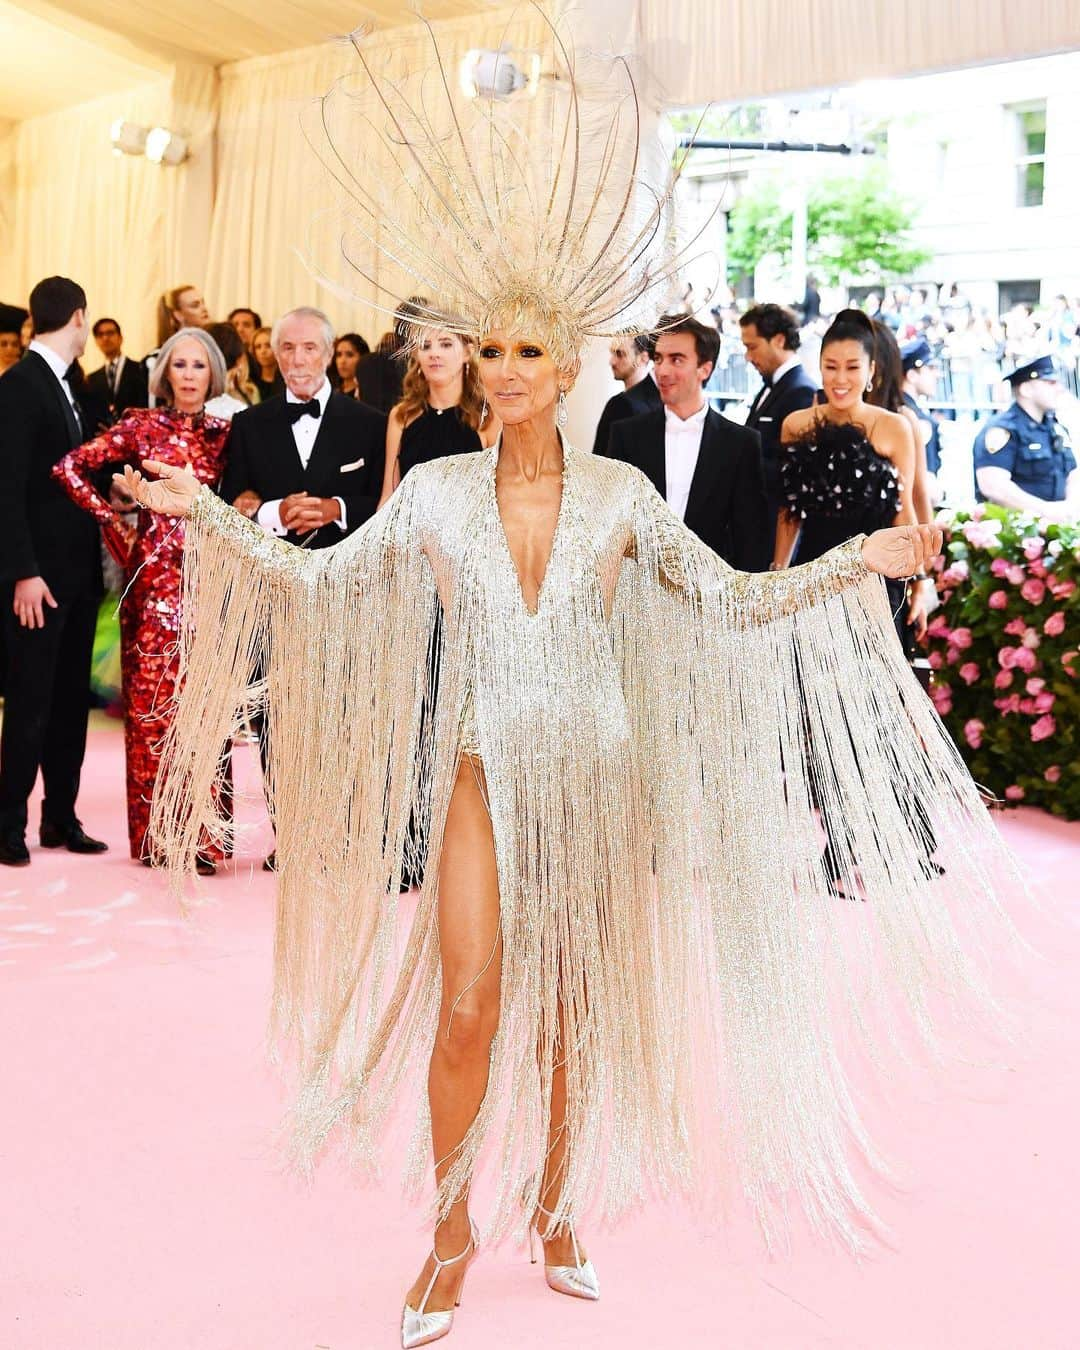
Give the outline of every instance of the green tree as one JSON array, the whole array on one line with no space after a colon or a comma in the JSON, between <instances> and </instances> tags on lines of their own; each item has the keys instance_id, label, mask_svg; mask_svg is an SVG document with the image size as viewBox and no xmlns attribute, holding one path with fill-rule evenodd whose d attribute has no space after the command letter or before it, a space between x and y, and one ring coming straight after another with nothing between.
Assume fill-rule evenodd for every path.
<instances>
[{"instance_id":1,"label":"green tree","mask_svg":"<svg viewBox=\"0 0 1080 1350\"><path fill-rule=\"evenodd\" d=\"M910 235L917 209L888 186L883 169L868 173L821 181L811 192L808 202L808 259L815 273L829 284L873 284L908 276L929 261L931 254L913 243Z\"/></svg>"},{"instance_id":2,"label":"green tree","mask_svg":"<svg viewBox=\"0 0 1080 1350\"><path fill-rule=\"evenodd\" d=\"M752 278L757 264L766 256L777 255L785 266L791 259L792 213L782 209L779 192L775 185L767 183L754 192L741 196L729 216L730 228L727 241L727 253L730 281L736 283L743 278Z\"/></svg>"},{"instance_id":3,"label":"green tree","mask_svg":"<svg viewBox=\"0 0 1080 1350\"><path fill-rule=\"evenodd\" d=\"M888 186L883 169L877 167L869 172L822 180L809 188L807 208L807 255L809 268L827 284L876 284L909 275L928 261L931 255L911 242L911 230L917 209ZM785 267L791 262L792 214L782 206L778 187L770 183L740 198L731 213L728 252L731 280L752 275L760 259L774 254Z\"/></svg>"}]
</instances>

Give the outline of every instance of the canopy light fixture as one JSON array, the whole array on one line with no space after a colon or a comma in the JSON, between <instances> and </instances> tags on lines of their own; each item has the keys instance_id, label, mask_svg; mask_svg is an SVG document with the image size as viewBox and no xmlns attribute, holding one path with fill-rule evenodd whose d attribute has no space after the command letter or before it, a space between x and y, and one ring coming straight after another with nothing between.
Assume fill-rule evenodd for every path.
<instances>
[{"instance_id":1,"label":"canopy light fixture","mask_svg":"<svg viewBox=\"0 0 1080 1350\"><path fill-rule=\"evenodd\" d=\"M144 156L153 163L160 165L174 166L182 163L188 157L189 149L187 138L164 127L148 128L121 118L114 121L110 128L110 139L114 155Z\"/></svg>"},{"instance_id":2,"label":"canopy light fixture","mask_svg":"<svg viewBox=\"0 0 1080 1350\"><path fill-rule=\"evenodd\" d=\"M145 155L152 163L174 166L181 164L188 156L188 144L186 139L178 133L162 127L154 127L146 135Z\"/></svg>"},{"instance_id":3,"label":"canopy light fixture","mask_svg":"<svg viewBox=\"0 0 1080 1350\"><path fill-rule=\"evenodd\" d=\"M114 154L141 155L146 151L148 132L147 128L120 118L111 123L110 138Z\"/></svg>"},{"instance_id":4,"label":"canopy light fixture","mask_svg":"<svg viewBox=\"0 0 1080 1350\"><path fill-rule=\"evenodd\" d=\"M502 101L519 94L529 97L535 96L541 75L541 56L535 52L513 52L505 47L499 50L473 49L467 52L459 67L459 86L462 94L467 98L487 97Z\"/></svg>"}]
</instances>

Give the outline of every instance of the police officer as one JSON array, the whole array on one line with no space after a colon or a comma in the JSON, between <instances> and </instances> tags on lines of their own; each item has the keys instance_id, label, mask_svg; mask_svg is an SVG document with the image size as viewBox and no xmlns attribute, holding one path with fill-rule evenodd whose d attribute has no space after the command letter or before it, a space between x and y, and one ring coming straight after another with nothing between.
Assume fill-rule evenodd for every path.
<instances>
[{"instance_id":1,"label":"police officer","mask_svg":"<svg viewBox=\"0 0 1080 1350\"><path fill-rule=\"evenodd\" d=\"M1058 521L1080 518L1080 475L1077 471L1077 461L1063 428L1057 423L1054 413L1061 391L1053 358L1048 354L1022 364L1008 376L1015 400L1008 408L992 417L980 430L973 445L977 497L1005 507L1028 512Z\"/></svg>"},{"instance_id":2,"label":"police officer","mask_svg":"<svg viewBox=\"0 0 1080 1350\"><path fill-rule=\"evenodd\" d=\"M903 402L917 418L921 442L925 449L927 473L927 487L931 506L939 505L943 495L938 479L941 461L938 424L918 399L931 398L936 394L940 371L927 339L922 335L900 347L904 377L902 394Z\"/></svg>"}]
</instances>

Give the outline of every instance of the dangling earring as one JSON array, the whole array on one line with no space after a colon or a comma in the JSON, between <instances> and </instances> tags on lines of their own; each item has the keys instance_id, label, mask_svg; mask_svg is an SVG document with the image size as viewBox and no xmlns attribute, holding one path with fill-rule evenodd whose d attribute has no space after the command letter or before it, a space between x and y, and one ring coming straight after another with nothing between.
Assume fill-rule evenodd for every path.
<instances>
[{"instance_id":1,"label":"dangling earring","mask_svg":"<svg viewBox=\"0 0 1080 1350\"><path fill-rule=\"evenodd\" d=\"M568 411L567 411L565 390L560 389L557 410L557 423L560 428L564 428L568 420Z\"/></svg>"},{"instance_id":2,"label":"dangling earring","mask_svg":"<svg viewBox=\"0 0 1080 1350\"><path fill-rule=\"evenodd\" d=\"M872 379L867 382L865 389L865 392L870 393L873 388L873 381Z\"/></svg>"},{"instance_id":3,"label":"dangling earring","mask_svg":"<svg viewBox=\"0 0 1080 1350\"><path fill-rule=\"evenodd\" d=\"M480 427L482 430L486 422L488 411L488 406L485 393L483 399L480 420Z\"/></svg>"}]
</instances>

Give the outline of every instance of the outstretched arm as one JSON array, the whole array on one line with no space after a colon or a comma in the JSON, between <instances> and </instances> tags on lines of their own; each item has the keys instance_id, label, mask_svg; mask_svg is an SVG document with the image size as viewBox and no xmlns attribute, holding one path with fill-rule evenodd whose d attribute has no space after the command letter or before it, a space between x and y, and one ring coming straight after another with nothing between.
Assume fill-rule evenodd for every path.
<instances>
[{"instance_id":1,"label":"outstretched arm","mask_svg":"<svg viewBox=\"0 0 1080 1350\"><path fill-rule=\"evenodd\" d=\"M941 548L942 530L928 526L907 526L880 530L869 536L857 536L810 563L768 573L743 573L729 567L678 519L647 480L641 479L633 544L639 562L654 564L663 583L686 594L692 600L711 594L723 600L733 621L742 626L762 624L823 602L874 573L889 577L905 577L923 570Z\"/></svg>"}]
</instances>

